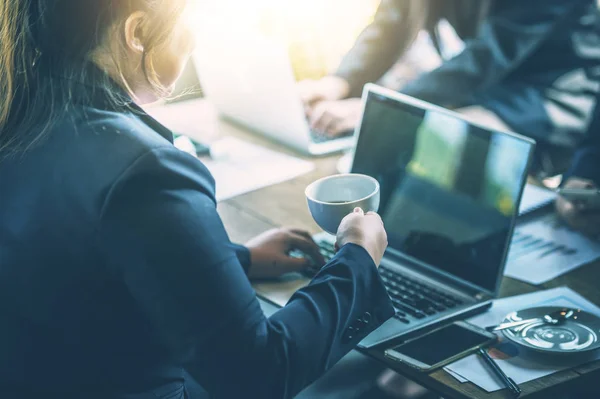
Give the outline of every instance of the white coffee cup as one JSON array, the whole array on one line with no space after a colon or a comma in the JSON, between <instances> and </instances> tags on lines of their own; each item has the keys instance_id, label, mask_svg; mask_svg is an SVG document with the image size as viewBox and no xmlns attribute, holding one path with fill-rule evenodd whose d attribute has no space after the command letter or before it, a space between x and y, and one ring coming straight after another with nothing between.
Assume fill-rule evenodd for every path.
<instances>
[{"instance_id":1,"label":"white coffee cup","mask_svg":"<svg viewBox=\"0 0 600 399\"><path fill-rule=\"evenodd\" d=\"M319 179L308 186L305 191L309 209L314 220L323 230L330 234L335 235L343 218L352 213L355 208L359 207L366 213L372 211L377 213L380 201L380 187L378 181L372 177L360 174L339 174Z\"/></svg>"}]
</instances>

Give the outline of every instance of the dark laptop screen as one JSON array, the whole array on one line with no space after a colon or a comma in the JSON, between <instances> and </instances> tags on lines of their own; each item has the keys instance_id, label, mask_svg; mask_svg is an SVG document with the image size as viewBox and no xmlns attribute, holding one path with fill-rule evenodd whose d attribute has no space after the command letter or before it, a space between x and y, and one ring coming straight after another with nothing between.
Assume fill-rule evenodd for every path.
<instances>
[{"instance_id":1,"label":"dark laptop screen","mask_svg":"<svg viewBox=\"0 0 600 399\"><path fill-rule=\"evenodd\" d=\"M511 135L486 130L472 125L458 118L439 111L427 111L371 92L366 105L353 164L352 172L370 175L378 180L381 186L381 202L380 211L388 231L389 248L493 292L504 261L508 240L526 176L533 143Z\"/></svg>"}]
</instances>

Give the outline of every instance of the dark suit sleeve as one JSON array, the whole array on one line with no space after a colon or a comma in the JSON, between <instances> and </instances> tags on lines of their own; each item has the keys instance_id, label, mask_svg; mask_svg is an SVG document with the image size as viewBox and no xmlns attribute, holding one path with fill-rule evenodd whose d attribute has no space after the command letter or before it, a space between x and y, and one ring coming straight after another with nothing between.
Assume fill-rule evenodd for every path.
<instances>
[{"instance_id":1,"label":"dark suit sleeve","mask_svg":"<svg viewBox=\"0 0 600 399\"><path fill-rule=\"evenodd\" d=\"M401 90L405 94L446 107L459 107L467 105L470 97L495 85L522 64L557 30L569 28L569 24L575 21L574 14L579 12L590 2L582 0L565 1L561 0L501 0L494 3L476 38L465 42L466 46L462 53L452 59L445 62L438 68L421 76L408 84Z\"/></svg>"},{"instance_id":2,"label":"dark suit sleeve","mask_svg":"<svg viewBox=\"0 0 600 399\"><path fill-rule=\"evenodd\" d=\"M350 84L351 90L350 97L360 97L363 86L367 83L377 81L389 70L410 45L414 39L410 26L413 21L407 21L406 17L410 0L382 0L372 22L360 35L352 48L343 59L335 74L345 79Z\"/></svg>"},{"instance_id":3,"label":"dark suit sleeve","mask_svg":"<svg viewBox=\"0 0 600 399\"><path fill-rule=\"evenodd\" d=\"M565 182L571 177L576 177L591 180L600 188L600 104L597 100L596 110L585 139L578 148L574 155L570 169L563 175L563 182Z\"/></svg>"},{"instance_id":4,"label":"dark suit sleeve","mask_svg":"<svg viewBox=\"0 0 600 399\"><path fill-rule=\"evenodd\" d=\"M245 246L231 243L231 247L236 254L237 258L245 273L248 274L251 264L251 259L249 250Z\"/></svg>"},{"instance_id":5,"label":"dark suit sleeve","mask_svg":"<svg viewBox=\"0 0 600 399\"><path fill-rule=\"evenodd\" d=\"M353 245L345 246L308 286L296 293L287 306L268 319L264 315L216 211L212 179L204 166L196 159L176 149L167 148L153 151L143 156L123 174L110 191L103 210L98 244L113 274L127 285L132 297L146 314L157 336L174 359L185 367L214 398L290 398L322 374L355 346L359 341L393 314L393 309L373 262L364 249Z\"/></svg>"}]
</instances>

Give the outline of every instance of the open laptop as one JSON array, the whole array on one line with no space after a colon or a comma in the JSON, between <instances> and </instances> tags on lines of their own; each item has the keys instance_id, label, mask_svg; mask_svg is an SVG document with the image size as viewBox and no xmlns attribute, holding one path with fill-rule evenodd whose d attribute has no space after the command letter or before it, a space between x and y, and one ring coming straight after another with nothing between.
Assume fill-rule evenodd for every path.
<instances>
[{"instance_id":1,"label":"open laptop","mask_svg":"<svg viewBox=\"0 0 600 399\"><path fill-rule=\"evenodd\" d=\"M381 187L381 203L379 211L387 229L389 246L379 270L397 312L395 316L363 340L359 345L367 348L419 330L485 310L497 296L504 269L518 209L535 145L534 141L512 133L495 131L466 121L458 114L374 85L367 85L363 94L364 112L357 134L351 172L369 175L377 179ZM315 237L327 257L333 254L333 237L323 234Z\"/></svg>"},{"instance_id":2,"label":"open laptop","mask_svg":"<svg viewBox=\"0 0 600 399\"><path fill-rule=\"evenodd\" d=\"M208 99L214 104L221 115L300 152L311 155L321 155L349 149L354 143L352 130L338 137L333 138L319 132L312 131L306 117L303 104L298 94L288 54L284 46L273 40L254 34L228 36L221 33L218 40L214 40L214 35L201 35L206 39L199 44L194 56L194 61L203 91Z\"/></svg>"}]
</instances>

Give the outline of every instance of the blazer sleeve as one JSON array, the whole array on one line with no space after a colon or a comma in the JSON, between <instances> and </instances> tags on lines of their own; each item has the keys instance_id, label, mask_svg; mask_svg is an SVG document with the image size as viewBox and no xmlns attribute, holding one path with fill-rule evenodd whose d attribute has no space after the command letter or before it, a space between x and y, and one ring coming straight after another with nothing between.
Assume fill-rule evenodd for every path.
<instances>
[{"instance_id":1,"label":"blazer sleeve","mask_svg":"<svg viewBox=\"0 0 600 399\"><path fill-rule=\"evenodd\" d=\"M371 24L367 26L359 36L351 49L343 58L335 74L345 79L350 85L350 97L360 97L364 84L371 82L375 82L383 76L394 64L407 49L415 38L412 35L411 25L413 22L406 19L411 0L382 0Z\"/></svg>"},{"instance_id":2,"label":"blazer sleeve","mask_svg":"<svg viewBox=\"0 0 600 399\"><path fill-rule=\"evenodd\" d=\"M196 159L174 148L161 148L143 155L114 183L104 203L98 237L98 244L111 272L126 284L132 297L146 314L158 337L168 351L214 398L290 398L326 371L368 334L393 315L393 308L373 262L364 249L354 245L345 246L308 286L296 293L287 305L268 319L264 315L216 210L212 178L206 168Z\"/></svg>"},{"instance_id":3,"label":"blazer sleeve","mask_svg":"<svg viewBox=\"0 0 600 399\"><path fill-rule=\"evenodd\" d=\"M502 0L494 3L476 38L467 42L464 50L454 58L445 62L438 68L405 85L401 91L405 94L446 107L459 107L467 105L470 98L478 93L487 89L501 81L510 73L520 66L544 43L558 30L569 30L571 23L576 23L576 17L590 1L580 0L565 1L561 0Z\"/></svg>"},{"instance_id":4,"label":"blazer sleeve","mask_svg":"<svg viewBox=\"0 0 600 399\"><path fill-rule=\"evenodd\" d=\"M600 102L600 98L597 98L597 104L595 110L594 116L588 130L586 137L576 150L570 167L563 177L562 183L564 183L571 177L576 177L591 180L596 186L600 187Z\"/></svg>"},{"instance_id":5,"label":"blazer sleeve","mask_svg":"<svg viewBox=\"0 0 600 399\"><path fill-rule=\"evenodd\" d=\"M251 258L250 253L248 248L242 245L231 243L231 247L235 253L245 273L248 275L251 264Z\"/></svg>"}]
</instances>

